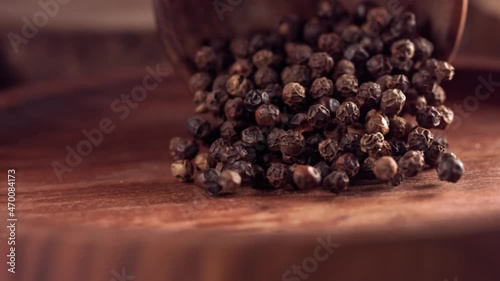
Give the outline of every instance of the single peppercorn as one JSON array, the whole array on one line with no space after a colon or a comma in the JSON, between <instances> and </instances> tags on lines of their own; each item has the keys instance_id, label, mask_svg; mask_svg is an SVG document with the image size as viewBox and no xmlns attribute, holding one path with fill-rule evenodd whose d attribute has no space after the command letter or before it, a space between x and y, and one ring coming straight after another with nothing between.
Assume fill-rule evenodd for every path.
<instances>
[{"instance_id":1,"label":"single peppercorn","mask_svg":"<svg viewBox=\"0 0 500 281\"><path fill-rule=\"evenodd\" d=\"M343 102L339 107L336 113L336 119L339 123L340 124L347 126L355 124L359 120L360 116L360 112L358 107L355 103L351 102Z\"/></svg>"},{"instance_id":2,"label":"single peppercorn","mask_svg":"<svg viewBox=\"0 0 500 281\"><path fill-rule=\"evenodd\" d=\"M173 162L171 166L171 170L172 176L173 176L177 179L182 182L186 182L191 181L194 173L194 169L192 163L188 160L180 160Z\"/></svg>"},{"instance_id":3,"label":"single peppercorn","mask_svg":"<svg viewBox=\"0 0 500 281\"><path fill-rule=\"evenodd\" d=\"M452 153L443 153L440 157L437 168L437 172L440 180L454 183L458 182L464 173L464 166L462 162Z\"/></svg>"},{"instance_id":4,"label":"single peppercorn","mask_svg":"<svg viewBox=\"0 0 500 281\"><path fill-rule=\"evenodd\" d=\"M331 116L336 116L336 113L338 109L340 106L340 102L333 98L324 96L319 99L318 104L320 104L327 108L329 111Z\"/></svg>"},{"instance_id":5,"label":"single peppercorn","mask_svg":"<svg viewBox=\"0 0 500 281\"><path fill-rule=\"evenodd\" d=\"M406 101L406 97L401 90L395 89L391 89L384 92L383 92L381 100L380 108L383 113L389 116L392 116L397 115L401 112Z\"/></svg>"},{"instance_id":6,"label":"single peppercorn","mask_svg":"<svg viewBox=\"0 0 500 281\"><path fill-rule=\"evenodd\" d=\"M281 79L282 81L285 85L294 82L298 83L302 85L306 86L310 85L312 76L311 73L310 69L306 66L302 65L291 65L293 66L288 66L284 68L281 74Z\"/></svg>"},{"instance_id":7,"label":"single peppercorn","mask_svg":"<svg viewBox=\"0 0 500 281\"><path fill-rule=\"evenodd\" d=\"M169 147L171 155L172 156L174 160L182 160L186 159L190 160L192 159L198 154L199 150L199 146L197 142L193 140L190 140L178 137L175 137L171 139Z\"/></svg>"},{"instance_id":8,"label":"single peppercorn","mask_svg":"<svg viewBox=\"0 0 500 281\"><path fill-rule=\"evenodd\" d=\"M196 139L202 139L206 137L210 134L211 130L211 124L206 120L202 117L198 116L194 116L194 117L189 118L187 122L187 127L188 133Z\"/></svg>"},{"instance_id":9,"label":"single peppercorn","mask_svg":"<svg viewBox=\"0 0 500 281\"><path fill-rule=\"evenodd\" d=\"M244 129L241 134L241 140L245 143L251 146L260 145L266 144L264 143L267 141L262 128L258 126L252 126Z\"/></svg>"},{"instance_id":10,"label":"single peppercorn","mask_svg":"<svg viewBox=\"0 0 500 281\"><path fill-rule=\"evenodd\" d=\"M393 67L392 63L391 62L387 57L382 54L378 54L370 58L366 63L366 67L371 76L375 78L385 75L391 74Z\"/></svg>"},{"instance_id":11,"label":"single peppercorn","mask_svg":"<svg viewBox=\"0 0 500 281\"><path fill-rule=\"evenodd\" d=\"M226 192L230 192L232 193L236 191L240 188L242 182L242 178L241 177L237 172L230 170L225 170L220 173L220 175L218 179L218 184L222 189L222 191Z\"/></svg>"},{"instance_id":12,"label":"single peppercorn","mask_svg":"<svg viewBox=\"0 0 500 281\"><path fill-rule=\"evenodd\" d=\"M227 92L231 95L235 97L244 97L247 92L253 89L253 84L252 82L241 75L233 75L227 80L226 87Z\"/></svg>"},{"instance_id":13,"label":"single peppercorn","mask_svg":"<svg viewBox=\"0 0 500 281\"><path fill-rule=\"evenodd\" d=\"M375 175L378 179L383 181L387 181L391 180L394 176L396 176L398 170L398 166L396 162L393 158L389 156L386 156L381 158L376 161L374 166L373 171Z\"/></svg>"},{"instance_id":14,"label":"single peppercorn","mask_svg":"<svg viewBox=\"0 0 500 281\"><path fill-rule=\"evenodd\" d=\"M398 138L402 138L406 135L407 129L407 124L405 119L399 116L395 116L390 119L390 129L389 131L392 136Z\"/></svg>"},{"instance_id":15,"label":"single peppercorn","mask_svg":"<svg viewBox=\"0 0 500 281\"><path fill-rule=\"evenodd\" d=\"M283 102L288 105L291 106L296 106L300 105L304 102L306 97L305 94L306 91L304 87L298 83L289 83L284 87L283 92Z\"/></svg>"},{"instance_id":16,"label":"single peppercorn","mask_svg":"<svg viewBox=\"0 0 500 281\"><path fill-rule=\"evenodd\" d=\"M311 106L308 110L307 117L307 119L310 125L316 128L322 128L326 126L329 123L330 119L330 111L324 106L320 104L316 104Z\"/></svg>"},{"instance_id":17,"label":"single peppercorn","mask_svg":"<svg viewBox=\"0 0 500 281\"><path fill-rule=\"evenodd\" d=\"M222 188L218 183L220 173L218 170L214 169L210 168L212 169L207 169L200 172L197 176L195 180L195 184L200 187L204 189L208 194L212 196L216 196L221 192Z\"/></svg>"},{"instance_id":18,"label":"single peppercorn","mask_svg":"<svg viewBox=\"0 0 500 281\"><path fill-rule=\"evenodd\" d=\"M432 145L434 138L432 134L429 130L426 129L421 127L416 127L408 136L408 144L410 149L423 151L430 147Z\"/></svg>"},{"instance_id":19,"label":"single peppercorn","mask_svg":"<svg viewBox=\"0 0 500 281\"><path fill-rule=\"evenodd\" d=\"M356 71L356 68L354 64L348 60L344 59L341 59L336 65L333 76L331 77L335 80L336 80L341 76L345 74L351 75L355 75Z\"/></svg>"},{"instance_id":20,"label":"single peppercorn","mask_svg":"<svg viewBox=\"0 0 500 281\"><path fill-rule=\"evenodd\" d=\"M391 144L388 141L384 140L380 149L379 150L375 150L369 151L369 156L374 158L377 159L387 156L394 156L394 153L393 153Z\"/></svg>"},{"instance_id":21,"label":"single peppercorn","mask_svg":"<svg viewBox=\"0 0 500 281\"><path fill-rule=\"evenodd\" d=\"M206 99L207 95L206 91L204 91L198 90L200 91L196 91L193 97L193 101L196 106L195 111L197 113L204 113L208 111L208 109L206 103Z\"/></svg>"},{"instance_id":22,"label":"single peppercorn","mask_svg":"<svg viewBox=\"0 0 500 281\"><path fill-rule=\"evenodd\" d=\"M275 61L275 55L272 51L265 49L267 50L261 50L257 52L253 55L252 60L253 64L258 68L268 67L272 65Z\"/></svg>"},{"instance_id":23,"label":"single peppercorn","mask_svg":"<svg viewBox=\"0 0 500 281\"><path fill-rule=\"evenodd\" d=\"M446 148L442 145L440 144L436 141L434 141L431 146L424 151L425 161L428 165L432 167L436 167L438 165L438 161L441 155L446 152Z\"/></svg>"},{"instance_id":24,"label":"single peppercorn","mask_svg":"<svg viewBox=\"0 0 500 281\"><path fill-rule=\"evenodd\" d=\"M308 62L308 65L312 72L313 77L318 77L329 74L332 70L334 66L334 61L333 59L328 53L324 52L318 52L311 55Z\"/></svg>"},{"instance_id":25,"label":"single peppercorn","mask_svg":"<svg viewBox=\"0 0 500 281\"><path fill-rule=\"evenodd\" d=\"M255 119L256 123L260 126L267 127L269 127L277 125L280 121L280 112L279 108L272 104L262 104L255 112Z\"/></svg>"},{"instance_id":26,"label":"single peppercorn","mask_svg":"<svg viewBox=\"0 0 500 281\"><path fill-rule=\"evenodd\" d=\"M417 123L422 127L427 129L431 129L439 127L441 122L442 117L441 113L436 107L432 106L427 106L419 111L416 116Z\"/></svg>"},{"instance_id":27,"label":"single peppercorn","mask_svg":"<svg viewBox=\"0 0 500 281\"><path fill-rule=\"evenodd\" d=\"M313 52L311 47L305 44L287 43L285 46L285 51L287 55L287 62L290 64L303 64L308 62Z\"/></svg>"},{"instance_id":28,"label":"single peppercorn","mask_svg":"<svg viewBox=\"0 0 500 281\"><path fill-rule=\"evenodd\" d=\"M275 128L271 130L267 137L267 141L268 149L273 152L279 152L280 150L281 136L286 132L282 129L278 128Z\"/></svg>"},{"instance_id":29,"label":"single peppercorn","mask_svg":"<svg viewBox=\"0 0 500 281\"><path fill-rule=\"evenodd\" d=\"M377 133L373 134L364 134L360 141L360 147L363 152L368 153L372 153L381 150L384 145L384 136L380 133Z\"/></svg>"},{"instance_id":30,"label":"single peppercorn","mask_svg":"<svg viewBox=\"0 0 500 281\"><path fill-rule=\"evenodd\" d=\"M225 103L224 107L224 111L226 118L231 119L237 119L242 115L244 110L243 105L243 99L239 97L231 99L230 99Z\"/></svg>"},{"instance_id":31,"label":"single peppercorn","mask_svg":"<svg viewBox=\"0 0 500 281\"><path fill-rule=\"evenodd\" d=\"M340 155L342 149L338 141L334 139L327 138L319 143L318 148L318 150L321 156L326 162L331 163L335 162L336 160Z\"/></svg>"},{"instance_id":32,"label":"single peppercorn","mask_svg":"<svg viewBox=\"0 0 500 281\"><path fill-rule=\"evenodd\" d=\"M198 72L191 76L188 83L189 84L189 88L191 93L194 93L198 91L205 91L209 90L210 86L212 85L213 79L211 75L205 72Z\"/></svg>"},{"instance_id":33,"label":"single peppercorn","mask_svg":"<svg viewBox=\"0 0 500 281\"><path fill-rule=\"evenodd\" d=\"M344 191L349 187L350 181L349 177L345 171L339 170L338 171L334 171L324 178L323 183L324 188L334 193L338 194Z\"/></svg>"},{"instance_id":34,"label":"single peppercorn","mask_svg":"<svg viewBox=\"0 0 500 281\"><path fill-rule=\"evenodd\" d=\"M404 175L404 177L408 178L417 176L423 169L425 164L425 160L423 152L410 150L410 151L406 152L403 156L398 162L399 168Z\"/></svg>"},{"instance_id":35,"label":"single peppercorn","mask_svg":"<svg viewBox=\"0 0 500 281\"><path fill-rule=\"evenodd\" d=\"M237 162L227 164L225 168L228 170L231 170L238 173L241 176L242 180L242 185L245 186L252 186L255 182L255 171L253 166L252 163L245 161L235 161Z\"/></svg>"},{"instance_id":36,"label":"single peppercorn","mask_svg":"<svg viewBox=\"0 0 500 281\"><path fill-rule=\"evenodd\" d=\"M220 162L223 164L233 163L237 161L244 160L247 155L247 151L241 146L227 146L222 148L219 155L220 155Z\"/></svg>"},{"instance_id":37,"label":"single peppercorn","mask_svg":"<svg viewBox=\"0 0 500 281\"><path fill-rule=\"evenodd\" d=\"M392 19L392 15L391 14L386 8L380 7L376 7L369 10L366 17L366 21L375 23L382 29L388 26Z\"/></svg>"},{"instance_id":38,"label":"single peppercorn","mask_svg":"<svg viewBox=\"0 0 500 281\"><path fill-rule=\"evenodd\" d=\"M325 77L321 77L314 80L312 85L310 89L310 93L311 95L314 99L318 99L324 96L332 96L334 91L334 86L333 81Z\"/></svg>"},{"instance_id":39,"label":"single peppercorn","mask_svg":"<svg viewBox=\"0 0 500 281\"><path fill-rule=\"evenodd\" d=\"M240 138L241 129L239 123L234 120L228 120L224 122L219 126L220 137L232 143Z\"/></svg>"},{"instance_id":40,"label":"single peppercorn","mask_svg":"<svg viewBox=\"0 0 500 281\"><path fill-rule=\"evenodd\" d=\"M290 119L289 123L289 127L294 130L301 132L301 133L313 131L314 127L309 123L307 113L306 113L301 112L296 114Z\"/></svg>"},{"instance_id":41,"label":"single peppercorn","mask_svg":"<svg viewBox=\"0 0 500 281\"><path fill-rule=\"evenodd\" d=\"M454 119L454 112L449 108L443 105L439 106L438 105L437 109L440 113L441 117L441 121L438 127L437 128L442 130L446 130L452 123Z\"/></svg>"},{"instance_id":42,"label":"single peppercorn","mask_svg":"<svg viewBox=\"0 0 500 281\"><path fill-rule=\"evenodd\" d=\"M208 46L204 46L199 49L196 53L194 59L194 61L199 71L209 71L215 68L216 64L217 56L213 48L212 48Z\"/></svg>"},{"instance_id":43,"label":"single peppercorn","mask_svg":"<svg viewBox=\"0 0 500 281\"><path fill-rule=\"evenodd\" d=\"M277 72L273 69L269 67L263 67L258 69L254 75L254 81L256 86L260 88L266 87L267 86L271 84L277 83L279 79L279 76Z\"/></svg>"},{"instance_id":44,"label":"single peppercorn","mask_svg":"<svg viewBox=\"0 0 500 281\"><path fill-rule=\"evenodd\" d=\"M346 153L339 157L335 163L335 165L336 169L344 171L350 178L352 178L357 175L360 169L360 164L358 158L354 155L350 153Z\"/></svg>"},{"instance_id":45,"label":"single peppercorn","mask_svg":"<svg viewBox=\"0 0 500 281\"><path fill-rule=\"evenodd\" d=\"M318 186L321 182L321 175L319 171L315 168L311 166L302 165L298 165L293 172L293 180L295 184L298 188L302 190L314 188Z\"/></svg>"},{"instance_id":46,"label":"single peppercorn","mask_svg":"<svg viewBox=\"0 0 500 281\"><path fill-rule=\"evenodd\" d=\"M391 52L392 56L399 60L403 61L404 60L408 60L413 58L415 53L415 46L413 42L407 39L402 39L393 43L391 47Z\"/></svg>"},{"instance_id":47,"label":"single peppercorn","mask_svg":"<svg viewBox=\"0 0 500 281\"><path fill-rule=\"evenodd\" d=\"M251 90L245 94L243 102L243 105L246 110L250 112L255 112L260 106L264 104L269 104L270 100L268 93L264 91L258 90Z\"/></svg>"},{"instance_id":48,"label":"single peppercorn","mask_svg":"<svg viewBox=\"0 0 500 281\"><path fill-rule=\"evenodd\" d=\"M233 75L240 75L246 78L247 78L253 74L254 70L254 66L251 61L247 59L243 59L239 58L232 64L229 70L229 74L232 76Z\"/></svg>"},{"instance_id":49,"label":"single peppercorn","mask_svg":"<svg viewBox=\"0 0 500 281\"><path fill-rule=\"evenodd\" d=\"M325 52L334 57L341 52L342 48L342 38L338 35L334 33L325 33L320 36L318 40L318 46L321 51Z\"/></svg>"},{"instance_id":50,"label":"single peppercorn","mask_svg":"<svg viewBox=\"0 0 500 281\"><path fill-rule=\"evenodd\" d=\"M352 96L356 94L358 90L358 82L357 78L353 75L345 74L341 76L336 80L336 88L342 95L347 96Z\"/></svg>"},{"instance_id":51,"label":"single peppercorn","mask_svg":"<svg viewBox=\"0 0 500 281\"><path fill-rule=\"evenodd\" d=\"M430 58L431 57L434 50L434 45L428 40L422 37L418 37L413 39L413 41L415 48L415 52L414 59L424 61Z\"/></svg>"},{"instance_id":52,"label":"single peppercorn","mask_svg":"<svg viewBox=\"0 0 500 281\"><path fill-rule=\"evenodd\" d=\"M213 113L217 114L221 112L224 108L223 107L229 98L228 93L227 95L226 91L220 90L214 90L207 94L206 100L205 102L208 110Z\"/></svg>"},{"instance_id":53,"label":"single peppercorn","mask_svg":"<svg viewBox=\"0 0 500 281\"><path fill-rule=\"evenodd\" d=\"M300 154L303 150L305 146L305 139L303 135L299 132L297 131L289 130L282 134L281 139L280 150L284 156L296 156Z\"/></svg>"},{"instance_id":54,"label":"single peppercorn","mask_svg":"<svg viewBox=\"0 0 500 281\"><path fill-rule=\"evenodd\" d=\"M381 98L382 94L381 87L377 83L371 82L362 83L356 95L356 100L359 105L359 106L363 107L364 106L369 108L376 107L379 105Z\"/></svg>"},{"instance_id":55,"label":"single peppercorn","mask_svg":"<svg viewBox=\"0 0 500 281\"><path fill-rule=\"evenodd\" d=\"M291 172L289 166L285 164L279 163L271 163L271 164L266 173L266 177L269 182L273 187L278 188L283 188L287 186L287 185L291 183Z\"/></svg>"},{"instance_id":56,"label":"single peppercorn","mask_svg":"<svg viewBox=\"0 0 500 281\"><path fill-rule=\"evenodd\" d=\"M375 113L375 114L371 116L368 120L365 125L366 132L370 134L379 133L383 133L381 134L385 135L390 132L389 131L390 127L389 126L389 122L387 117L379 113Z\"/></svg>"},{"instance_id":57,"label":"single peppercorn","mask_svg":"<svg viewBox=\"0 0 500 281\"><path fill-rule=\"evenodd\" d=\"M409 89L411 85L410 81L406 75L401 74L399 75L390 76L388 80L387 78L386 85L387 89L398 89L404 93L406 93Z\"/></svg>"},{"instance_id":58,"label":"single peppercorn","mask_svg":"<svg viewBox=\"0 0 500 281\"><path fill-rule=\"evenodd\" d=\"M208 161L208 153L199 153L194 159L193 161L195 165L197 171L202 171L210 168Z\"/></svg>"},{"instance_id":59,"label":"single peppercorn","mask_svg":"<svg viewBox=\"0 0 500 281\"><path fill-rule=\"evenodd\" d=\"M443 105L446 100L446 93L442 87L436 84L434 84L434 86L432 90L424 93L427 101L429 105L438 106Z\"/></svg>"},{"instance_id":60,"label":"single peppercorn","mask_svg":"<svg viewBox=\"0 0 500 281\"><path fill-rule=\"evenodd\" d=\"M435 81L435 79L429 71L425 69L421 69L412 76L412 86L417 90L424 93L432 91L435 86L436 79Z\"/></svg>"},{"instance_id":61,"label":"single peppercorn","mask_svg":"<svg viewBox=\"0 0 500 281\"><path fill-rule=\"evenodd\" d=\"M440 82L444 80L445 80L449 81L453 79L455 73L455 69L452 65L447 62L441 61L439 61L437 65L437 69L435 71L435 75L438 81Z\"/></svg>"},{"instance_id":62,"label":"single peppercorn","mask_svg":"<svg viewBox=\"0 0 500 281\"><path fill-rule=\"evenodd\" d=\"M426 108L427 106L427 99L423 96L417 96L407 99L407 100L405 104L405 111L413 115L417 115L418 112Z\"/></svg>"}]
</instances>

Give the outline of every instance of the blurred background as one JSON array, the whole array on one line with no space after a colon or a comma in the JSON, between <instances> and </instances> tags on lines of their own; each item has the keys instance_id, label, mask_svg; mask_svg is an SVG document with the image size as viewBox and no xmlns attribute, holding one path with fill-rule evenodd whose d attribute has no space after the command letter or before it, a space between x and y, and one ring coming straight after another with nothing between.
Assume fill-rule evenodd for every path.
<instances>
[{"instance_id":1,"label":"blurred background","mask_svg":"<svg viewBox=\"0 0 500 281\"><path fill-rule=\"evenodd\" d=\"M0 88L49 80L75 78L83 76L98 76L102 74L135 68L165 60L161 45L155 32L155 25L153 13L153 4L151 0L108 0L104 1L94 0L1 0L0 19ZM468 21L459 54L454 64L459 68L494 69L500 65L500 38L490 31L500 29L500 0L470 0ZM36 20L44 23L45 18L36 16L42 9L56 15L47 19L46 25L37 30L30 28L26 22ZM33 38L20 37L24 32L31 34Z\"/></svg>"}]
</instances>

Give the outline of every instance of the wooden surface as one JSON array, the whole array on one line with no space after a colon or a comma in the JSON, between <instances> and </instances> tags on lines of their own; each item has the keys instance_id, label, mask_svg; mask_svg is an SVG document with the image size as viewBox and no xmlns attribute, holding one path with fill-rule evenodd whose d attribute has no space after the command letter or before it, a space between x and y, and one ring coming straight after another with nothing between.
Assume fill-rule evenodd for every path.
<instances>
[{"instance_id":1,"label":"wooden surface","mask_svg":"<svg viewBox=\"0 0 500 281\"><path fill-rule=\"evenodd\" d=\"M429 171L395 189L378 186L355 186L348 192L339 196L324 192L261 192L246 188L236 195L222 198L207 198L193 185L176 183L170 176L168 142L171 137L185 134L184 121L192 112L191 97L180 80L170 76L122 121L110 109L111 102L141 83L145 71L77 81L40 85L0 92L0 172L5 175L7 169L16 168L17 196L19 273L14 280L74 280L111 280L111 270L124 268L140 280L280 280L283 272L312 254L318 237L330 236L342 246L315 274L313 280L328 276L328 280L405 280L454 280L499 280L500 230L500 122L498 118L500 99L497 92L478 106L458 129L449 132L451 148L465 162L466 176L456 185L439 182L434 171ZM81 131L95 129L102 118L111 118L116 128L97 148L59 182L51 166L53 161L64 162L66 145L74 148L84 137ZM467 96L473 94L478 84L478 74L487 77L490 73L459 72L455 81L447 86L450 105L463 103ZM0 221L5 222L6 191L2 188ZM0 276L5 273L4 253L6 242L1 239L2 266ZM493 80L500 80L500 74L493 73Z\"/></svg>"}]
</instances>

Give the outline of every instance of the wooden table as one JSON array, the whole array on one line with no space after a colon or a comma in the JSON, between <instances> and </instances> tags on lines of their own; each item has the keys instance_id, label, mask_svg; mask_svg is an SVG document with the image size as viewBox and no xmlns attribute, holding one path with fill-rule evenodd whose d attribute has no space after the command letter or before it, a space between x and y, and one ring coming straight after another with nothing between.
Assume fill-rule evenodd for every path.
<instances>
[{"instance_id":1,"label":"wooden table","mask_svg":"<svg viewBox=\"0 0 500 281\"><path fill-rule=\"evenodd\" d=\"M462 181L455 185L437 181L433 170L392 189L381 186L354 186L350 192L338 196L320 191L306 192L260 192L246 188L236 195L220 198L208 198L192 185L176 183L170 175L169 138L184 134L185 119L192 113L191 96L174 75L168 78L121 121L111 108L112 103L141 83L146 71L139 71L67 82L60 82L15 89L0 93L0 169L4 188L7 169L16 169L17 272L14 276L6 271L6 227L2 227L0 280L103 280L154 280L315 280L500 280L500 122L498 116L500 97L496 92L480 103L458 129L449 132L451 147L465 163L467 172ZM81 130L98 129L103 118L110 118L115 129L76 166L59 181L52 167L54 160L64 164L68 146L74 150L85 137ZM479 84L477 77L491 74L462 71L447 87L450 105L467 103ZM314 258L315 249L322 244L318 239L337 243L325 262ZM6 224L6 187L0 194L2 224ZM293 273L293 265L301 266L301 273ZM493 80L500 80L500 73L492 73ZM124 272L129 279L116 277Z\"/></svg>"}]
</instances>

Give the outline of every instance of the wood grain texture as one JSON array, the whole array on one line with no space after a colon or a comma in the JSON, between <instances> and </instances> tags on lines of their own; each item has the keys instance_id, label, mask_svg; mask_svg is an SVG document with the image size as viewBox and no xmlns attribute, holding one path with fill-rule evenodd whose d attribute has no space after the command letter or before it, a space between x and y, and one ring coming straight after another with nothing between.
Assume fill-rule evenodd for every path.
<instances>
[{"instance_id":1,"label":"wood grain texture","mask_svg":"<svg viewBox=\"0 0 500 281\"><path fill-rule=\"evenodd\" d=\"M185 134L184 121L192 112L191 98L181 81L172 76L166 80L122 120L109 108L115 99L140 84L146 72L121 77L39 86L0 93L3 109L0 113L0 172L12 167L17 170L17 212L19 219L19 264L23 266L17 280L68 280L75 275L80 280L111 280L111 270L126 267L127 272L144 280L280 280L283 272L312 254L318 243L316 238L329 236L343 246L314 273L314 281L326 276L331 280L389 280L442 280L460 276L459 280L498 280L499 270L494 264L500 252L500 123L497 116L500 100L495 93L466 118L458 129L449 132L451 148L466 164L466 176L456 185L438 182L434 171L428 171L396 188L377 186L354 186L352 190L339 196L319 191L305 192L261 192L246 188L236 195L219 198L207 198L194 185L175 183L170 175L168 141L172 136ZM54 161L64 162L67 146L74 148L85 138L81 131L96 129L102 118L110 118L116 127L113 133L105 135L102 143L59 183L51 166ZM478 85L478 74L487 77L488 73L461 72L453 83L446 86L451 104L463 104ZM0 196L2 206L7 205L4 191ZM3 239L0 246L3 254L6 245ZM499 80L500 74L493 73L493 80ZM0 218L4 222L6 213L2 210Z\"/></svg>"}]
</instances>

